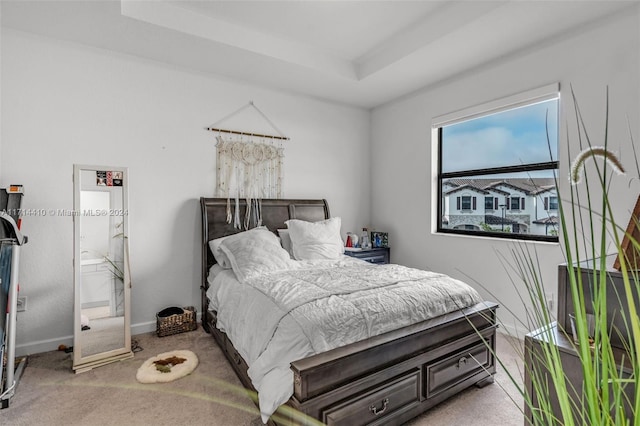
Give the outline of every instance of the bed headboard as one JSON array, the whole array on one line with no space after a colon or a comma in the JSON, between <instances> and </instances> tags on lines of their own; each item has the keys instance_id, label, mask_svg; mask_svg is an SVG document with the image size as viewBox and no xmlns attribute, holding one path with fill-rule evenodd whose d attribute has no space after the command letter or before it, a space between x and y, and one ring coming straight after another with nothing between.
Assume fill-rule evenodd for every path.
<instances>
[{"instance_id":1,"label":"bed headboard","mask_svg":"<svg viewBox=\"0 0 640 426\"><path fill-rule=\"evenodd\" d=\"M259 201L262 215L262 224L275 233L277 229L286 229L285 222L290 219L299 219L309 221L318 221L330 218L330 213L327 201L323 199L315 200L287 199L263 199ZM227 224L227 198L205 198L200 199L202 218L202 288L207 289L207 275L209 268L216 262L209 248L208 242L213 239L233 234L242 231L234 228L232 224ZM240 219L244 221L247 205L244 199L240 201ZM250 229L256 226L256 216L251 217ZM234 212L235 200L231 200L232 212Z\"/></svg>"}]
</instances>

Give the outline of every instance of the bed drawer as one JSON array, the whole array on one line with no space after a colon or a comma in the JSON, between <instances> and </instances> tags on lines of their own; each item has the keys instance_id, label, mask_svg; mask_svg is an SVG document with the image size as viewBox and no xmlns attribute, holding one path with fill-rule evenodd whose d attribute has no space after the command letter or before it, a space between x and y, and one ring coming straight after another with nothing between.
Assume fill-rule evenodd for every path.
<instances>
[{"instance_id":1,"label":"bed drawer","mask_svg":"<svg viewBox=\"0 0 640 426\"><path fill-rule=\"evenodd\" d=\"M244 360L241 356L235 349L229 339L227 337L226 341L225 350L228 354L228 358L230 362L234 368L238 367L245 370L248 370L248 367Z\"/></svg>"},{"instance_id":2,"label":"bed drawer","mask_svg":"<svg viewBox=\"0 0 640 426\"><path fill-rule=\"evenodd\" d=\"M493 365L492 354L486 344L480 341L476 344L468 347L451 356L426 365L426 397L431 398L467 379L478 374L482 374L491 375L484 370Z\"/></svg>"},{"instance_id":3,"label":"bed drawer","mask_svg":"<svg viewBox=\"0 0 640 426\"><path fill-rule=\"evenodd\" d=\"M420 402L420 371L416 368L408 373L347 400L323 411L323 422L329 426L346 425L350 426L387 424L395 414L405 410L398 410Z\"/></svg>"}]
</instances>

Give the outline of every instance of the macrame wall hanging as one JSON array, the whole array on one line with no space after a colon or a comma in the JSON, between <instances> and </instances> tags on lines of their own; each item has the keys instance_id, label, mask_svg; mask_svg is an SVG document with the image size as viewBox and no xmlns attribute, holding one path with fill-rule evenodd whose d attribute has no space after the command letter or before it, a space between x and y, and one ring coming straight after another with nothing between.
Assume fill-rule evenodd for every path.
<instances>
[{"instance_id":1,"label":"macrame wall hanging","mask_svg":"<svg viewBox=\"0 0 640 426\"><path fill-rule=\"evenodd\" d=\"M249 228L252 215L256 218L257 224L261 225L260 199L265 198L282 198L283 167L284 149L281 142L289 139L251 102L223 118L206 129L217 133L216 140L217 157L216 190L216 196L227 198L227 223L233 223L236 229ZM222 122L238 114L248 108L252 108L258 112L279 135L272 135L223 129L216 127ZM239 199L245 199L247 206L244 218L241 222ZM234 208L232 209L232 197L234 201Z\"/></svg>"}]
</instances>

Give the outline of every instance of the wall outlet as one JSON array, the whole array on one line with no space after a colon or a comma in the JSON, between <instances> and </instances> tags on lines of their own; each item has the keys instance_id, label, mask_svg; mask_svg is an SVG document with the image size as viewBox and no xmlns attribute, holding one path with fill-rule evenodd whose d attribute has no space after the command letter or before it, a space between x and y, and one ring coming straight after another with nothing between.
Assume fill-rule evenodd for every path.
<instances>
[{"instance_id":1,"label":"wall outlet","mask_svg":"<svg viewBox=\"0 0 640 426\"><path fill-rule=\"evenodd\" d=\"M26 311L27 307L27 297L25 296L21 297L18 297L17 300L17 312L19 312Z\"/></svg>"}]
</instances>

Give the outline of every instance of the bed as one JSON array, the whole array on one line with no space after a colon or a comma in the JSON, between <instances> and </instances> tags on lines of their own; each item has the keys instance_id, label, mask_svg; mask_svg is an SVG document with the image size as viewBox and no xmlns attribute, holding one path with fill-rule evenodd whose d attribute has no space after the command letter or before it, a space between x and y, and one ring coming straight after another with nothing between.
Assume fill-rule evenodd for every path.
<instances>
[{"instance_id":1,"label":"bed","mask_svg":"<svg viewBox=\"0 0 640 426\"><path fill-rule=\"evenodd\" d=\"M263 414L263 420L271 424L304 424L321 423L331 425L402 424L437 404L471 386L482 387L492 382L495 373L496 313L498 305L492 302L480 301L471 305L327 350L292 360L289 365L291 396L274 412L268 411L268 418ZM227 222L227 198L201 198L202 227L202 324L204 329L213 336L244 386L254 392L255 364L252 373L245 357L255 358L245 350L239 349L226 332L232 329L227 313L226 326L220 326L222 307L232 310L228 305L220 305L220 300L211 301L212 283L218 286L219 279L211 280L210 271L221 271L210 248L210 241L241 232ZM285 222L294 219L316 223L332 218L326 200L286 199L272 200L262 199L259 204L261 224L277 235L277 230L286 229ZM253 206L246 217L247 204L242 200L239 205L240 218L248 220L251 229L257 225L257 206ZM352 268L364 268L364 265L352 265L346 260L339 261ZM247 329L264 327L264 324L247 324ZM405 267L390 264L389 269ZM232 287L237 292L235 283Z\"/></svg>"}]
</instances>

